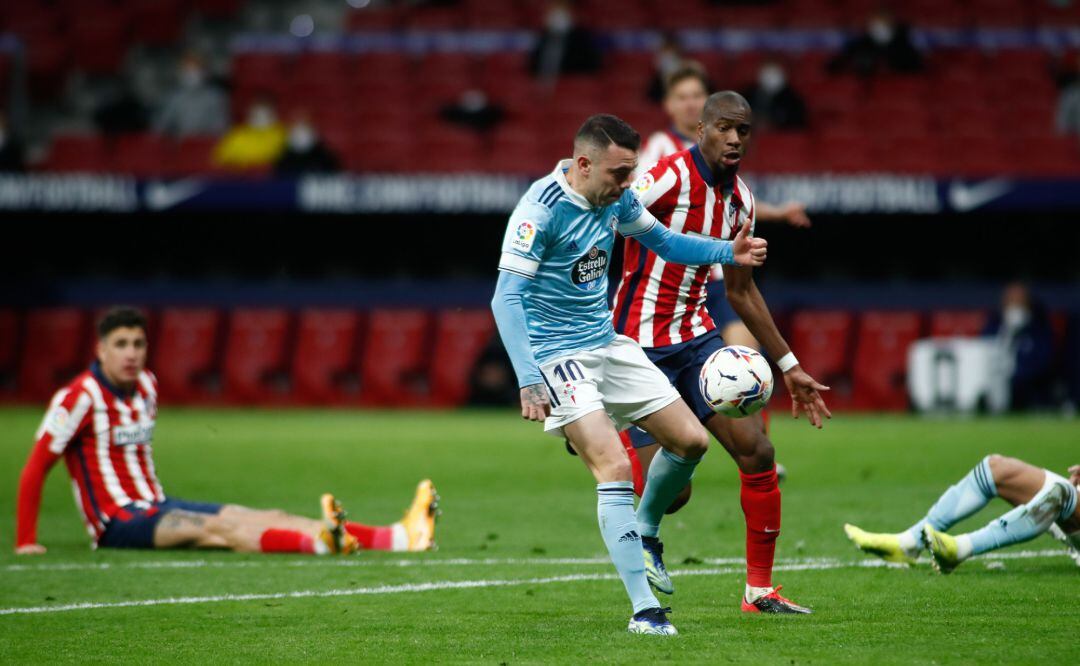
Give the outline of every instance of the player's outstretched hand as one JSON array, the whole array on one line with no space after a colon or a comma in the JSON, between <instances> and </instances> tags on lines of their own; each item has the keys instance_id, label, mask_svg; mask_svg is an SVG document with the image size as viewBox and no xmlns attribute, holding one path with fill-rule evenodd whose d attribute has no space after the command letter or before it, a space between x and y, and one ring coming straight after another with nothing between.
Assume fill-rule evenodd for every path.
<instances>
[{"instance_id":1,"label":"player's outstretched hand","mask_svg":"<svg viewBox=\"0 0 1080 666\"><path fill-rule=\"evenodd\" d=\"M543 384L534 384L521 389L522 418L532 421L542 421L549 415L551 410L550 401Z\"/></svg>"},{"instance_id":2,"label":"player's outstretched hand","mask_svg":"<svg viewBox=\"0 0 1080 666\"><path fill-rule=\"evenodd\" d=\"M806 212L805 204L792 201L786 202L779 207L780 215L784 222L790 226L797 228L810 228L811 222Z\"/></svg>"},{"instance_id":3,"label":"player's outstretched hand","mask_svg":"<svg viewBox=\"0 0 1080 666\"><path fill-rule=\"evenodd\" d=\"M15 549L15 553L18 555L42 555L46 553L46 549L43 545L37 544L29 544L20 546Z\"/></svg>"},{"instance_id":4,"label":"player's outstretched hand","mask_svg":"<svg viewBox=\"0 0 1080 666\"><path fill-rule=\"evenodd\" d=\"M753 238L749 236L750 228L750 223L746 221L733 242L733 254L738 266L753 267L761 266L765 262L767 251L767 240L759 238Z\"/></svg>"},{"instance_id":5,"label":"player's outstretched hand","mask_svg":"<svg viewBox=\"0 0 1080 666\"><path fill-rule=\"evenodd\" d=\"M1068 471L1070 475L1070 482L1074 485L1080 487L1080 465L1074 465L1070 467L1069 466Z\"/></svg>"},{"instance_id":6,"label":"player's outstretched hand","mask_svg":"<svg viewBox=\"0 0 1080 666\"><path fill-rule=\"evenodd\" d=\"M794 418L798 418L800 409L806 413L812 425L820 429L823 425L822 417L831 418L831 413L828 409L820 392L829 390L829 387L820 384L798 366L796 366L784 374L784 380L792 397L792 413Z\"/></svg>"}]
</instances>

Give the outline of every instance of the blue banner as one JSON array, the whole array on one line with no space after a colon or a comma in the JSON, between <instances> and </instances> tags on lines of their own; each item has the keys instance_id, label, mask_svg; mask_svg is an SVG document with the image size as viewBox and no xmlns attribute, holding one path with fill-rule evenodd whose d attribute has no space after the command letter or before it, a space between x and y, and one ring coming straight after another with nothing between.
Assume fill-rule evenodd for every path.
<instances>
[{"instance_id":1,"label":"blue banner","mask_svg":"<svg viewBox=\"0 0 1080 666\"><path fill-rule=\"evenodd\" d=\"M509 214L531 181L526 177L489 174L397 175L315 176L293 179L225 179L204 177L143 181L120 175L0 175L0 211L75 213L198 212L233 211L338 214ZM923 214L990 212L1044 212L1080 210L1080 179L1038 180L1001 177L973 180L887 174L840 175L836 174L744 175L759 200L771 202L802 201L813 214Z\"/></svg>"}]
</instances>

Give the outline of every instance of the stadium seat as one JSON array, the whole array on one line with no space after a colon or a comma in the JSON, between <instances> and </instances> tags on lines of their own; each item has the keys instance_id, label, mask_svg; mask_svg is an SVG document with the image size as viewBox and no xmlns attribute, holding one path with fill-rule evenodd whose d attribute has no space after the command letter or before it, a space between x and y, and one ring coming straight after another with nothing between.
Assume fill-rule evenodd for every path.
<instances>
[{"instance_id":1,"label":"stadium seat","mask_svg":"<svg viewBox=\"0 0 1080 666\"><path fill-rule=\"evenodd\" d=\"M425 311L411 309L391 310L380 309L371 311L365 343L361 355L361 403L368 405L400 407L421 405L427 400L428 390L426 369L428 357L429 317Z\"/></svg>"},{"instance_id":2,"label":"stadium seat","mask_svg":"<svg viewBox=\"0 0 1080 666\"><path fill-rule=\"evenodd\" d=\"M857 330L853 378L853 407L861 409L897 411L908 409L908 402L906 384L907 356L909 346L919 338L922 321L918 312L885 312L869 311L862 314Z\"/></svg>"},{"instance_id":3,"label":"stadium seat","mask_svg":"<svg viewBox=\"0 0 1080 666\"><path fill-rule=\"evenodd\" d=\"M224 396L228 401L243 404L267 404L283 402L289 395L288 361L290 326L290 315L285 309L237 309L230 313L224 353L223 374Z\"/></svg>"},{"instance_id":4,"label":"stadium seat","mask_svg":"<svg viewBox=\"0 0 1080 666\"><path fill-rule=\"evenodd\" d=\"M62 172L99 172L107 169L110 162L105 141L101 137L93 135L60 135L53 139L45 165L46 170Z\"/></svg>"},{"instance_id":5,"label":"stadium seat","mask_svg":"<svg viewBox=\"0 0 1080 666\"><path fill-rule=\"evenodd\" d=\"M301 312L298 321L296 343L292 365L293 398L302 404L342 404L358 392L359 377L355 370L355 362L358 345L358 335L361 325L361 316L352 310L309 309Z\"/></svg>"},{"instance_id":6,"label":"stadium seat","mask_svg":"<svg viewBox=\"0 0 1080 666\"><path fill-rule=\"evenodd\" d=\"M850 312L839 310L799 311L791 316L789 342L802 367L819 382L832 388L825 397L830 408L842 408L850 404L850 382L849 365L850 341L854 319ZM786 390L780 385L776 393L780 395L780 404L788 398Z\"/></svg>"},{"instance_id":7,"label":"stadium seat","mask_svg":"<svg viewBox=\"0 0 1080 666\"><path fill-rule=\"evenodd\" d=\"M160 394L163 402L175 404L209 401L220 394L220 381L217 375L218 339L222 316L213 309L170 308L163 311L160 318L158 338L152 347L154 360L151 367L158 377Z\"/></svg>"},{"instance_id":8,"label":"stadium seat","mask_svg":"<svg viewBox=\"0 0 1080 666\"><path fill-rule=\"evenodd\" d=\"M956 311L936 311L931 313L929 323L929 336L934 337L971 337L980 335L987 322L987 312L979 310L958 310Z\"/></svg>"},{"instance_id":9,"label":"stadium seat","mask_svg":"<svg viewBox=\"0 0 1080 666\"><path fill-rule=\"evenodd\" d=\"M8 400L15 396L16 382L20 352L19 344L21 340L20 331L20 318L16 311L9 309L0 309L0 399Z\"/></svg>"},{"instance_id":10,"label":"stadium seat","mask_svg":"<svg viewBox=\"0 0 1080 666\"><path fill-rule=\"evenodd\" d=\"M434 338L429 378L432 404L439 406L454 406L463 404L468 397L470 373L478 357L490 340L494 330L494 321L489 310L456 310L437 313L434 328Z\"/></svg>"},{"instance_id":11,"label":"stadium seat","mask_svg":"<svg viewBox=\"0 0 1080 666\"><path fill-rule=\"evenodd\" d=\"M114 169L119 172L145 178L166 175L169 171L169 167L174 161L175 144L170 140L159 135L147 133L137 133L119 136L115 142L112 161Z\"/></svg>"},{"instance_id":12,"label":"stadium seat","mask_svg":"<svg viewBox=\"0 0 1080 666\"><path fill-rule=\"evenodd\" d=\"M23 400L39 402L47 399L57 390L86 368L90 360L89 349L91 337L88 330L86 312L76 308L56 308L30 311L26 319L23 350L21 355L18 376L18 397Z\"/></svg>"}]
</instances>

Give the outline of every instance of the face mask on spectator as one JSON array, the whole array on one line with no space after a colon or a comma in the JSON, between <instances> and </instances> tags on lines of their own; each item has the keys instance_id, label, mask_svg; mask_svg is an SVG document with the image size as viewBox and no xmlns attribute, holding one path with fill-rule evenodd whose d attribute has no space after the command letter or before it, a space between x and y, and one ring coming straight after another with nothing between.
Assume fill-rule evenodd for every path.
<instances>
[{"instance_id":1,"label":"face mask on spectator","mask_svg":"<svg viewBox=\"0 0 1080 666\"><path fill-rule=\"evenodd\" d=\"M658 53L656 61L657 70L665 77L680 68L682 64L682 59L675 50L666 49Z\"/></svg>"},{"instance_id":2,"label":"face mask on spectator","mask_svg":"<svg viewBox=\"0 0 1080 666\"><path fill-rule=\"evenodd\" d=\"M777 65L766 65L759 71L759 84L764 91L773 94L783 89L786 83L786 77L782 68Z\"/></svg>"},{"instance_id":3,"label":"face mask on spectator","mask_svg":"<svg viewBox=\"0 0 1080 666\"><path fill-rule=\"evenodd\" d=\"M871 21L868 28L869 35L877 44L886 44L892 39L893 33L893 26L888 20L878 18Z\"/></svg>"},{"instance_id":4,"label":"face mask on spectator","mask_svg":"<svg viewBox=\"0 0 1080 666\"><path fill-rule=\"evenodd\" d=\"M1030 312L1026 307L1019 305L1009 305L1004 308L1003 315L1003 323L1005 327L1014 330L1023 327L1030 319Z\"/></svg>"},{"instance_id":5,"label":"face mask on spectator","mask_svg":"<svg viewBox=\"0 0 1080 666\"><path fill-rule=\"evenodd\" d=\"M557 33L564 33L569 31L573 24L573 18L569 11L562 7L551 10L548 14L546 20L547 28L551 31Z\"/></svg>"},{"instance_id":6,"label":"face mask on spectator","mask_svg":"<svg viewBox=\"0 0 1080 666\"><path fill-rule=\"evenodd\" d=\"M273 109L266 105L260 104L255 106L250 110L248 118L248 124L253 127L258 128L264 128L268 127L274 123L276 119Z\"/></svg>"},{"instance_id":7,"label":"face mask on spectator","mask_svg":"<svg viewBox=\"0 0 1080 666\"><path fill-rule=\"evenodd\" d=\"M295 124L290 128L289 139L289 146L295 150L302 152L309 150L316 143L316 135L314 129L306 123L300 122Z\"/></svg>"},{"instance_id":8,"label":"face mask on spectator","mask_svg":"<svg viewBox=\"0 0 1080 666\"><path fill-rule=\"evenodd\" d=\"M196 66L186 66L181 70L180 77L180 81L182 86L189 89L201 85L204 79L204 74L201 68Z\"/></svg>"},{"instance_id":9,"label":"face mask on spectator","mask_svg":"<svg viewBox=\"0 0 1080 666\"><path fill-rule=\"evenodd\" d=\"M471 112L479 111L487 106L487 99L486 95L483 91L475 90L469 90L462 94L460 101L461 108Z\"/></svg>"}]
</instances>

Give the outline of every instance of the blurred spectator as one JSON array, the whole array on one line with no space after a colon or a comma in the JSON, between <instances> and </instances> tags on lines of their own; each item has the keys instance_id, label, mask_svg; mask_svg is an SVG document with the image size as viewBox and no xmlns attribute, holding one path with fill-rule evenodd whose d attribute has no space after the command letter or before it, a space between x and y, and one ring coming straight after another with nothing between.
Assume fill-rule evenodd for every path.
<instances>
[{"instance_id":1,"label":"blurred spectator","mask_svg":"<svg viewBox=\"0 0 1080 666\"><path fill-rule=\"evenodd\" d=\"M647 90L647 95L650 100L659 103L663 102L666 94L669 80L671 76L691 63L700 67L698 63L688 60L683 53L676 39L671 34L665 34L654 56L654 71Z\"/></svg>"},{"instance_id":2,"label":"blurred spectator","mask_svg":"<svg viewBox=\"0 0 1080 666\"><path fill-rule=\"evenodd\" d=\"M1062 89L1058 98L1056 114L1056 128L1060 134L1080 137L1080 80L1075 80Z\"/></svg>"},{"instance_id":3,"label":"blurred spectator","mask_svg":"<svg viewBox=\"0 0 1080 666\"><path fill-rule=\"evenodd\" d=\"M743 96L749 101L754 114L755 125L781 130L793 130L804 129L807 125L807 111L805 102L799 94L788 82L786 73L781 63L775 60L765 61L759 70L757 82L742 92Z\"/></svg>"},{"instance_id":4,"label":"blurred spectator","mask_svg":"<svg viewBox=\"0 0 1080 666\"><path fill-rule=\"evenodd\" d=\"M103 134L120 134L146 131L148 125L147 110L130 86L125 81L111 92L95 110L93 116L95 123Z\"/></svg>"},{"instance_id":5,"label":"blurred spectator","mask_svg":"<svg viewBox=\"0 0 1080 666\"><path fill-rule=\"evenodd\" d=\"M1010 404L1013 411L1050 406L1053 398L1053 380L1054 338L1049 318L1045 309L1031 294L1027 286L1021 283L1011 283L1003 291L1001 312L993 314L984 331L984 335L995 336L998 340L1007 363L1006 370L1009 377L1011 395Z\"/></svg>"},{"instance_id":6,"label":"blurred spectator","mask_svg":"<svg viewBox=\"0 0 1080 666\"><path fill-rule=\"evenodd\" d=\"M601 67L601 54L596 46L592 32L585 28L576 25L570 3L566 0L554 0L550 5L545 17L545 27L531 56L530 71L536 76L543 79L553 79L562 74L579 74L596 72Z\"/></svg>"},{"instance_id":7,"label":"blurred spectator","mask_svg":"<svg viewBox=\"0 0 1080 666\"><path fill-rule=\"evenodd\" d=\"M0 111L0 172L21 172L25 170L24 150L21 142L8 126L6 115Z\"/></svg>"},{"instance_id":8,"label":"blurred spectator","mask_svg":"<svg viewBox=\"0 0 1080 666\"><path fill-rule=\"evenodd\" d=\"M474 366L470 376L470 389L468 403L475 406L501 406L517 404L520 394L515 375L508 356L498 337L494 336L492 340L481 354Z\"/></svg>"},{"instance_id":9,"label":"blurred spectator","mask_svg":"<svg viewBox=\"0 0 1080 666\"><path fill-rule=\"evenodd\" d=\"M488 131L501 122L504 117L505 113L502 107L491 102L483 91L472 89L464 92L456 103L445 105L440 111L440 116L446 121L482 132Z\"/></svg>"},{"instance_id":10,"label":"blurred spectator","mask_svg":"<svg viewBox=\"0 0 1080 666\"><path fill-rule=\"evenodd\" d=\"M279 174L332 173L340 171L340 161L337 155L322 141L313 125L309 114L305 111L296 112L288 131L285 150L275 164L275 172Z\"/></svg>"},{"instance_id":11,"label":"blurred spectator","mask_svg":"<svg viewBox=\"0 0 1080 666\"><path fill-rule=\"evenodd\" d=\"M179 85L169 96L154 121L154 131L177 137L193 135L219 135L226 130L228 122L228 102L223 91L208 80L204 63L197 54L190 52L182 58L179 69Z\"/></svg>"},{"instance_id":12,"label":"blurred spectator","mask_svg":"<svg viewBox=\"0 0 1080 666\"><path fill-rule=\"evenodd\" d=\"M220 141L214 149L213 160L215 165L228 168L243 169L268 167L274 164L283 153L286 143L286 128L279 122L272 100L265 96L258 96L249 107L245 122L231 129Z\"/></svg>"},{"instance_id":13,"label":"blurred spectator","mask_svg":"<svg viewBox=\"0 0 1080 666\"><path fill-rule=\"evenodd\" d=\"M828 69L833 73L850 72L864 77L884 72L905 73L920 72L923 68L923 59L912 43L909 28L906 24L899 22L889 10L883 9L871 15L865 31L849 40L838 55L828 62Z\"/></svg>"}]
</instances>

